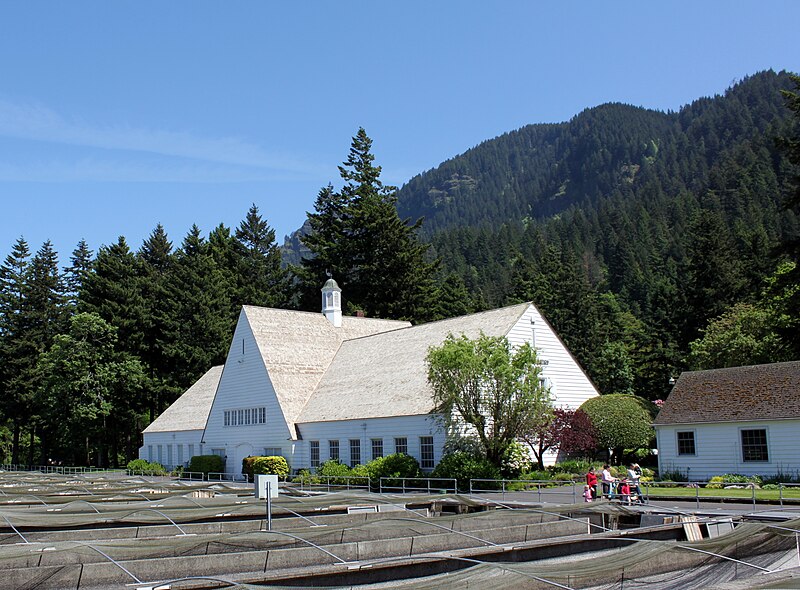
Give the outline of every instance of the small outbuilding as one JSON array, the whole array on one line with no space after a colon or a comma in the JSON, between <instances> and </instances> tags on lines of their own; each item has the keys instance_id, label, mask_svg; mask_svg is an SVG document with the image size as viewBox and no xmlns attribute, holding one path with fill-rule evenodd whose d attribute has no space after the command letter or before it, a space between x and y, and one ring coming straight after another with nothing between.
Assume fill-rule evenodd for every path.
<instances>
[{"instance_id":1,"label":"small outbuilding","mask_svg":"<svg viewBox=\"0 0 800 590\"><path fill-rule=\"evenodd\" d=\"M730 473L748 475L797 477L800 472L800 445L797 440L800 429L800 361L688 372L681 375L654 422L656 431L660 474L680 471L689 481L708 481L712 476Z\"/></svg>"}]
</instances>

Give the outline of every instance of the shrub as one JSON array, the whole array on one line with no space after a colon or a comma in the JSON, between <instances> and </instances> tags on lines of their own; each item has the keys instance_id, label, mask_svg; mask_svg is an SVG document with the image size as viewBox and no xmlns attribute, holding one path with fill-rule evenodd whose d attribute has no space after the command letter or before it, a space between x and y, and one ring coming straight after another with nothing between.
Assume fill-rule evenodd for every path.
<instances>
[{"instance_id":1,"label":"shrub","mask_svg":"<svg viewBox=\"0 0 800 590\"><path fill-rule=\"evenodd\" d=\"M614 449L614 459L620 458L624 449L636 449L650 446L654 433L651 423L657 411L656 406L647 400L636 396L625 394L611 394L592 398L583 403L580 408L588 415L597 432L599 447Z\"/></svg>"},{"instance_id":2,"label":"shrub","mask_svg":"<svg viewBox=\"0 0 800 590\"><path fill-rule=\"evenodd\" d=\"M584 459L573 459L571 460L567 460L547 468L549 472L553 473L557 471L564 473L569 473L582 476L588 472L589 468L593 466L597 467L592 460Z\"/></svg>"},{"instance_id":3,"label":"shrub","mask_svg":"<svg viewBox=\"0 0 800 590\"><path fill-rule=\"evenodd\" d=\"M224 462L223 458L217 455L201 455L199 456L193 456L190 461L188 471L191 472L201 472L206 476L211 472L224 472Z\"/></svg>"},{"instance_id":4,"label":"shrub","mask_svg":"<svg viewBox=\"0 0 800 590\"><path fill-rule=\"evenodd\" d=\"M723 481L724 481L722 476L713 476L709 481L705 488L710 489L723 489Z\"/></svg>"},{"instance_id":5,"label":"shrub","mask_svg":"<svg viewBox=\"0 0 800 590\"><path fill-rule=\"evenodd\" d=\"M414 458L408 455L400 453L397 453L378 458L371 461L364 466L367 472L371 478L377 481L382 477L390 478L413 478L420 477L422 474L418 461Z\"/></svg>"},{"instance_id":6,"label":"shrub","mask_svg":"<svg viewBox=\"0 0 800 590\"><path fill-rule=\"evenodd\" d=\"M348 481L346 478L357 475L350 467L340 462L339 460L331 459L321 464L316 470L316 474L330 478L332 478L326 482L335 485L346 485Z\"/></svg>"},{"instance_id":7,"label":"shrub","mask_svg":"<svg viewBox=\"0 0 800 590\"><path fill-rule=\"evenodd\" d=\"M289 467L285 458L281 456L261 456L256 458L252 465L253 474L270 474L277 475L280 477L286 477L289 473Z\"/></svg>"},{"instance_id":8,"label":"shrub","mask_svg":"<svg viewBox=\"0 0 800 590\"><path fill-rule=\"evenodd\" d=\"M542 471L535 470L531 471L526 471L520 474L520 479L538 481L548 480L551 479L551 474L547 471Z\"/></svg>"},{"instance_id":9,"label":"shrub","mask_svg":"<svg viewBox=\"0 0 800 590\"><path fill-rule=\"evenodd\" d=\"M461 452L457 452L452 454L444 456L432 472L430 477L437 478L453 478L457 480L459 488L468 489L470 479L496 479L500 477L499 469L483 456Z\"/></svg>"},{"instance_id":10,"label":"shrub","mask_svg":"<svg viewBox=\"0 0 800 590\"><path fill-rule=\"evenodd\" d=\"M138 472L143 472L150 475L166 475L167 473L166 469L160 464L156 462L149 462L143 459L136 459L129 462L126 466L129 471Z\"/></svg>"},{"instance_id":11,"label":"shrub","mask_svg":"<svg viewBox=\"0 0 800 590\"><path fill-rule=\"evenodd\" d=\"M501 466L500 470L503 476L507 478L515 478L519 477L520 473L528 468L530 463L528 451L519 441L513 441L504 453L501 459Z\"/></svg>"},{"instance_id":12,"label":"shrub","mask_svg":"<svg viewBox=\"0 0 800 590\"><path fill-rule=\"evenodd\" d=\"M559 472L552 475L552 479L559 482L566 482L575 481L574 474L563 472Z\"/></svg>"}]
</instances>

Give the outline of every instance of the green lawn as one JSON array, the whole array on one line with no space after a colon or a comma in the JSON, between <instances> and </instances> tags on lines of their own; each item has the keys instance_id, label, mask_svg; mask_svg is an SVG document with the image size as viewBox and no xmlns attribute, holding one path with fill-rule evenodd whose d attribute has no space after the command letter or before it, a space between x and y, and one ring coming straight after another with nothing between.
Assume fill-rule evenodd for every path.
<instances>
[{"instance_id":1,"label":"green lawn","mask_svg":"<svg viewBox=\"0 0 800 590\"><path fill-rule=\"evenodd\" d=\"M725 489L691 488L679 485L667 487L660 486L658 487L641 485L642 491L645 497L663 497L694 498L698 496L704 498L752 499L752 489ZM766 501L771 500L778 501L781 496L785 499L800 499L800 487L785 487L782 491L776 490L755 489L756 500Z\"/></svg>"}]
</instances>

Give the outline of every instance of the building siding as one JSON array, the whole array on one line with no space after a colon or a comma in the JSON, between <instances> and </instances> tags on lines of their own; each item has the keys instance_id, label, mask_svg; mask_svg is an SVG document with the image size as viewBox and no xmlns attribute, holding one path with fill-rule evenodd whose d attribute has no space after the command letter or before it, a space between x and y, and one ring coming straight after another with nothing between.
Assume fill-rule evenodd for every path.
<instances>
[{"instance_id":1,"label":"building siding","mask_svg":"<svg viewBox=\"0 0 800 590\"><path fill-rule=\"evenodd\" d=\"M242 461L247 456L262 455L265 448L281 448L287 459L291 458L292 443L290 433L245 313L241 314L233 338L217 392L210 411L203 437L203 444L206 449L225 449L226 462L225 471L229 473L241 473ZM255 407L266 407L266 424L252 424L244 426L224 426L224 411Z\"/></svg>"},{"instance_id":2,"label":"building siding","mask_svg":"<svg viewBox=\"0 0 800 590\"><path fill-rule=\"evenodd\" d=\"M800 471L800 455L797 450L797 434L800 429L800 420L782 420L778 421L744 421L732 423L672 425L656 425L659 473L680 472L690 481L708 481L712 476L733 473L745 475L771 476L781 474L796 476ZM740 432L744 429L766 429L769 462L744 462L742 456ZM677 455L677 435L678 431L693 431L695 435L695 455Z\"/></svg>"},{"instance_id":3,"label":"building siding","mask_svg":"<svg viewBox=\"0 0 800 590\"><path fill-rule=\"evenodd\" d=\"M190 459L189 450L189 445L193 445L194 454L198 454L203 432L202 430L145 433L143 439L143 445L139 450L139 458L154 462L159 462L168 469L172 470L181 466L187 466ZM162 448L161 461L158 460L158 446ZM148 452L152 448L152 457ZM168 462L168 458L173 459Z\"/></svg>"},{"instance_id":4,"label":"building siding","mask_svg":"<svg viewBox=\"0 0 800 590\"><path fill-rule=\"evenodd\" d=\"M408 441L408 454L419 461L421 460L420 445L420 436L432 436L434 444L434 464L438 463L441 458L445 441L445 433L434 415L421 415L419 416L406 416L298 424L298 428L303 439L295 458L295 464L306 468L310 468L310 441L315 440L320 442L320 463L330 459L328 440L340 440L340 462L350 465L350 453L349 440L358 438L361 442L361 464L371 461L371 440L378 438L383 439L383 456L395 453L395 437L406 437Z\"/></svg>"}]
</instances>

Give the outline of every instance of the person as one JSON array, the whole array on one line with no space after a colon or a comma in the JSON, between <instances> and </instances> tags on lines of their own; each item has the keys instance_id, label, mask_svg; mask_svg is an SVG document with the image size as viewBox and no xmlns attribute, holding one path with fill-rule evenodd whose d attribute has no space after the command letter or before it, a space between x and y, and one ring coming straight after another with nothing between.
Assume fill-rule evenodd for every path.
<instances>
[{"instance_id":1,"label":"person","mask_svg":"<svg viewBox=\"0 0 800 590\"><path fill-rule=\"evenodd\" d=\"M627 478L629 481L631 492L636 495L638 502L641 498L641 490L639 485L639 481L641 476L641 469L637 463L631 463L627 471Z\"/></svg>"},{"instance_id":2,"label":"person","mask_svg":"<svg viewBox=\"0 0 800 590\"><path fill-rule=\"evenodd\" d=\"M625 477L620 481L619 488L620 500L626 504L631 504L631 489L628 481Z\"/></svg>"},{"instance_id":3,"label":"person","mask_svg":"<svg viewBox=\"0 0 800 590\"><path fill-rule=\"evenodd\" d=\"M601 476L602 492L603 496L605 496L609 499L612 499L614 496L614 485L617 480L612 474L611 476L610 467L608 464L604 464Z\"/></svg>"},{"instance_id":4,"label":"person","mask_svg":"<svg viewBox=\"0 0 800 590\"><path fill-rule=\"evenodd\" d=\"M590 488L592 499L596 499L597 495L597 486L598 480L597 476L593 467L590 467L586 475L586 485Z\"/></svg>"},{"instance_id":5,"label":"person","mask_svg":"<svg viewBox=\"0 0 800 590\"><path fill-rule=\"evenodd\" d=\"M595 487L594 489L587 483L584 487L583 498L584 496L584 502L592 502L594 498L594 492L596 493Z\"/></svg>"}]
</instances>

